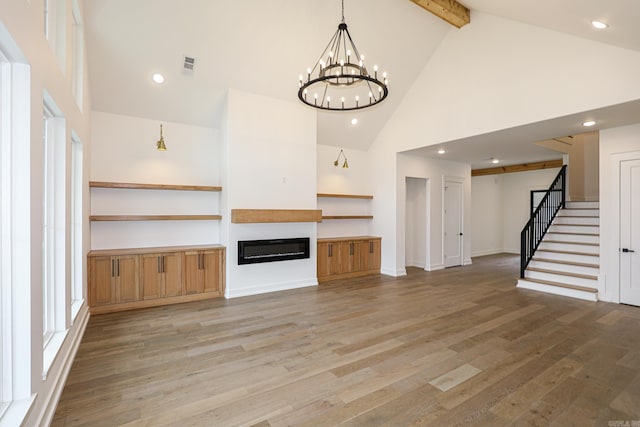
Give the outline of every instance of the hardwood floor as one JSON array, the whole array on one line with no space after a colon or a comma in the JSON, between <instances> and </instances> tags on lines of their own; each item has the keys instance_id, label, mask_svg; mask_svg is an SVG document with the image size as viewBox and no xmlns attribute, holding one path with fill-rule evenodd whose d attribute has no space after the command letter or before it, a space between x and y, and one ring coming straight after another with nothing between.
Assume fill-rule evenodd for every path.
<instances>
[{"instance_id":1,"label":"hardwood floor","mask_svg":"<svg viewBox=\"0 0 640 427\"><path fill-rule=\"evenodd\" d=\"M640 425L640 307L588 302L514 288L519 258L509 254L475 258L473 265L429 273L415 268L404 278L374 277L346 280L298 290L230 300L212 300L95 316L90 321L55 414L54 426L255 426L412 425L448 426L463 425L609 426Z\"/></svg>"}]
</instances>

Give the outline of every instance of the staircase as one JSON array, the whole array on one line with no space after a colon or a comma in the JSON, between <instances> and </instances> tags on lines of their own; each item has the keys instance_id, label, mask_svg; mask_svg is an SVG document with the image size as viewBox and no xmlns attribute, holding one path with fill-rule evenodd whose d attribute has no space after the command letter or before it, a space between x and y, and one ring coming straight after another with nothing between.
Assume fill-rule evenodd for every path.
<instances>
[{"instance_id":1,"label":"staircase","mask_svg":"<svg viewBox=\"0 0 640 427\"><path fill-rule=\"evenodd\" d=\"M565 208L560 210L525 270L524 278L518 280L518 287L593 301L597 301L598 278L599 268L599 202L566 202Z\"/></svg>"}]
</instances>

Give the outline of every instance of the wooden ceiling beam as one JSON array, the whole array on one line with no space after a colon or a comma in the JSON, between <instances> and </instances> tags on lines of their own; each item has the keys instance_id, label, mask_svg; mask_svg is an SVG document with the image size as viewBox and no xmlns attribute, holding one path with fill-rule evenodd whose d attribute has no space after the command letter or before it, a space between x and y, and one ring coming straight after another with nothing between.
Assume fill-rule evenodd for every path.
<instances>
[{"instance_id":1,"label":"wooden ceiling beam","mask_svg":"<svg viewBox=\"0 0 640 427\"><path fill-rule=\"evenodd\" d=\"M554 160L522 164L506 166L472 170L471 173L472 177L507 173L520 172L552 168L557 168L562 167L563 163L562 158L557 160Z\"/></svg>"},{"instance_id":2,"label":"wooden ceiling beam","mask_svg":"<svg viewBox=\"0 0 640 427\"><path fill-rule=\"evenodd\" d=\"M454 26L460 28L470 22L470 10L466 7L455 0L411 0L411 1Z\"/></svg>"}]
</instances>

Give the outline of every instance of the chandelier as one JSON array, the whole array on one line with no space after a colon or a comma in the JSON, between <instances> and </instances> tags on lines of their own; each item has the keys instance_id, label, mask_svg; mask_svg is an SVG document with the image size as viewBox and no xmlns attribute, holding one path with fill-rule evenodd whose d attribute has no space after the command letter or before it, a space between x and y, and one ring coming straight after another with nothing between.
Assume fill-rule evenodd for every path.
<instances>
[{"instance_id":1,"label":"chandelier","mask_svg":"<svg viewBox=\"0 0 640 427\"><path fill-rule=\"evenodd\" d=\"M308 68L306 76L300 75L298 97L305 104L322 110L341 111L357 110L370 107L383 101L388 95L388 81L386 72L381 73L382 81L378 75L378 66L374 64L372 76L365 65L365 57L359 53L345 23L344 12L344 0L342 0L342 20L319 59L312 68Z\"/></svg>"}]
</instances>

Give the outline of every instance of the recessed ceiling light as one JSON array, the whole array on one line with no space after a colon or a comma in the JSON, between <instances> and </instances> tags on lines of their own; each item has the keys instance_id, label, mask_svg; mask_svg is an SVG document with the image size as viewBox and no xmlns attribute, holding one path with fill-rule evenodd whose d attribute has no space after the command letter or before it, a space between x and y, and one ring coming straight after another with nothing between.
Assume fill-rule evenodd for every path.
<instances>
[{"instance_id":1,"label":"recessed ceiling light","mask_svg":"<svg viewBox=\"0 0 640 427\"><path fill-rule=\"evenodd\" d=\"M153 81L158 84L160 84L164 83L165 79L165 78L162 74L156 73L152 76Z\"/></svg>"},{"instance_id":2,"label":"recessed ceiling light","mask_svg":"<svg viewBox=\"0 0 640 427\"><path fill-rule=\"evenodd\" d=\"M439 154L445 154L446 152L444 148L440 148L437 152Z\"/></svg>"},{"instance_id":3,"label":"recessed ceiling light","mask_svg":"<svg viewBox=\"0 0 640 427\"><path fill-rule=\"evenodd\" d=\"M606 23L599 21L595 20L591 22L591 23L593 27L600 30L608 28L608 26Z\"/></svg>"},{"instance_id":4,"label":"recessed ceiling light","mask_svg":"<svg viewBox=\"0 0 640 427\"><path fill-rule=\"evenodd\" d=\"M493 164L498 164L499 162L499 160L495 158L493 158L492 161Z\"/></svg>"},{"instance_id":5,"label":"recessed ceiling light","mask_svg":"<svg viewBox=\"0 0 640 427\"><path fill-rule=\"evenodd\" d=\"M590 127L595 125L596 123L596 121L590 120L591 121L586 121L581 124L585 127Z\"/></svg>"},{"instance_id":6,"label":"recessed ceiling light","mask_svg":"<svg viewBox=\"0 0 640 427\"><path fill-rule=\"evenodd\" d=\"M356 125L358 124L358 120L357 118L353 118L351 121L351 124L355 126Z\"/></svg>"}]
</instances>

